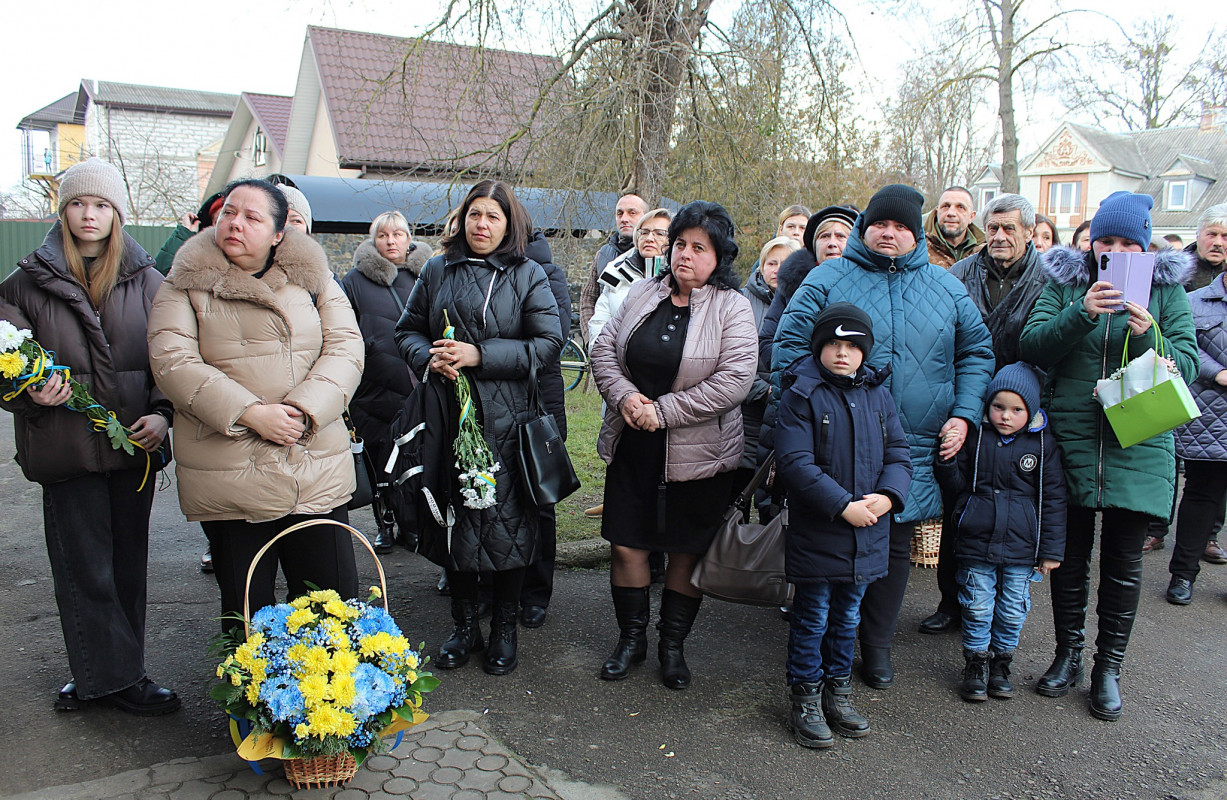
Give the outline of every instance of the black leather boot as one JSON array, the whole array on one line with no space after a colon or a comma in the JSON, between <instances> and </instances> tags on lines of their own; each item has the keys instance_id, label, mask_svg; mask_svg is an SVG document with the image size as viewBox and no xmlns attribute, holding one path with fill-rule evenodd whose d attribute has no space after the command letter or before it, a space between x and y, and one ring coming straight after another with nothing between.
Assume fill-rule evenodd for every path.
<instances>
[{"instance_id":1,"label":"black leather boot","mask_svg":"<svg viewBox=\"0 0 1227 800\"><path fill-rule=\"evenodd\" d=\"M454 669L467 665L471 653L479 652L485 647L477 615L477 602L470 600L466 600L453 597L451 603L452 615L455 625L450 639L441 646L437 665L442 669Z\"/></svg>"},{"instance_id":2,"label":"black leather boot","mask_svg":"<svg viewBox=\"0 0 1227 800\"><path fill-rule=\"evenodd\" d=\"M614 651L601 667L600 677L605 680L620 680L627 677L631 666L645 661L647 649L646 631L650 612L649 587L633 588L611 586L615 612L620 632L620 636Z\"/></svg>"},{"instance_id":3,"label":"black leather boot","mask_svg":"<svg viewBox=\"0 0 1227 800\"><path fill-rule=\"evenodd\" d=\"M1081 682L1084 672L1082 655L1085 642L1085 621L1089 592L1089 564L1085 558L1070 559L1067 554L1067 560L1057 569L1050 573L1051 599L1057 648L1054 661L1036 683L1035 691L1042 696L1062 697Z\"/></svg>"},{"instance_id":4,"label":"black leather boot","mask_svg":"<svg viewBox=\"0 0 1227 800\"><path fill-rule=\"evenodd\" d=\"M1014 654L1013 651L990 652L989 674L987 688L988 696L999 699L1011 699L1014 695L1015 689L1010 679L1010 670Z\"/></svg>"},{"instance_id":5,"label":"black leather boot","mask_svg":"<svg viewBox=\"0 0 1227 800\"><path fill-rule=\"evenodd\" d=\"M792 706L790 719L795 741L803 747L818 749L830 748L834 743L834 738L825 718L822 707L825 699L822 683L798 683L791 686L790 697Z\"/></svg>"},{"instance_id":6,"label":"black leather boot","mask_svg":"<svg viewBox=\"0 0 1227 800\"><path fill-rule=\"evenodd\" d=\"M822 700L822 708L826 719L832 729L844 737L857 738L867 735L870 731L869 721L855 710L850 701L852 691L851 684L851 675L839 677L827 677L823 685Z\"/></svg>"},{"instance_id":7,"label":"black leather boot","mask_svg":"<svg viewBox=\"0 0 1227 800\"><path fill-rule=\"evenodd\" d=\"M697 615L702 598L694 598L666 588L662 592L660 619L657 626L659 634L658 654L661 665L661 681L666 687L678 690L687 688L691 682L691 674L684 658L683 645Z\"/></svg>"},{"instance_id":8,"label":"black leather boot","mask_svg":"<svg viewBox=\"0 0 1227 800\"><path fill-rule=\"evenodd\" d=\"M889 647L878 647L867 645L862 642L861 647L862 662L861 676L866 685L875 689L887 689L893 684L894 674L891 658L891 651Z\"/></svg>"},{"instance_id":9,"label":"black leather boot","mask_svg":"<svg viewBox=\"0 0 1227 800\"><path fill-rule=\"evenodd\" d=\"M1120 662L1096 654L1094 666L1091 673L1091 684L1089 698L1091 715L1101 720L1114 721L1120 718L1123 708L1119 685L1121 670Z\"/></svg>"},{"instance_id":10,"label":"black leather boot","mask_svg":"<svg viewBox=\"0 0 1227 800\"><path fill-rule=\"evenodd\" d=\"M518 665L518 632L517 628L518 614L518 601L498 603L493 609L490 638L482 669L492 675L505 675L514 671Z\"/></svg>"},{"instance_id":11,"label":"black leather boot","mask_svg":"<svg viewBox=\"0 0 1227 800\"><path fill-rule=\"evenodd\" d=\"M965 661L965 667L962 674L963 679L959 692L961 698L970 702L980 702L988 699L987 689L989 654L983 651L964 651Z\"/></svg>"}]
</instances>

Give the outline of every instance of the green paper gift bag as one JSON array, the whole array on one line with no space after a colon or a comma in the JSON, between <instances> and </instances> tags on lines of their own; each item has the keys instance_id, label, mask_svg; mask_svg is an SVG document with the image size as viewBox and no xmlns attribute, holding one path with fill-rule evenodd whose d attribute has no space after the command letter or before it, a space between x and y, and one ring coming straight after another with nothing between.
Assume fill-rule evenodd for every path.
<instances>
[{"instance_id":1,"label":"green paper gift bag","mask_svg":"<svg viewBox=\"0 0 1227 800\"><path fill-rule=\"evenodd\" d=\"M1122 368L1110 378L1098 381L1096 395L1122 448L1126 448L1172 430L1201 415L1194 399L1179 372L1170 368L1161 360L1165 355L1164 340L1152 316L1151 321L1155 347L1126 364L1128 345L1122 351Z\"/></svg>"}]
</instances>

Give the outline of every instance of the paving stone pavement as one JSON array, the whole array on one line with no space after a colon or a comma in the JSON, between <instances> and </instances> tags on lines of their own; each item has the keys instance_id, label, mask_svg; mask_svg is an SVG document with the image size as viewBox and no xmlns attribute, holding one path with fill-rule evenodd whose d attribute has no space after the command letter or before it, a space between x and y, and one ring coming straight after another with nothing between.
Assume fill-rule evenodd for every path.
<instances>
[{"instance_id":1,"label":"paving stone pavement","mask_svg":"<svg viewBox=\"0 0 1227 800\"><path fill-rule=\"evenodd\" d=\"M54 787L14 796L12 800L249 800L268 797L293 797L308 800L382 800L407 796L416 800L623 800L627 797L615 788L574 782L558 772L530 767L478 726L479 712L451 711L434 715L427 721L406 732L400 745L393 752L369 757L345 787L296 790L286 780L275 760L264 774L257 774L234 755L183 759L73 785Z\"/></svg>"}]
</instances>

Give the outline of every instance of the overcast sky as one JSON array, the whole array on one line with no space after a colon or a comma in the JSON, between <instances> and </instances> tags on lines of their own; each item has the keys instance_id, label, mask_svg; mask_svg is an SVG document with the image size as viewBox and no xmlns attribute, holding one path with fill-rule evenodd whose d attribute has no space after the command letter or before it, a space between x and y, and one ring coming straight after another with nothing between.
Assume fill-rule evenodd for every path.
<instances>
[{"instance_id":1,"label":"overcast sky","mask_svg":"<svg viewBox=\"0 0 1227 800\"><path fill-rule=\"evenodd\" d=\"M20 136L15 127L25 116L77 89L84 78L233 93L244 91L292 95L307 24L314 24L404 36L416 34L438 6L436 0L257 0L224 4L151 2L147 0L63 0L46 4L24 0L6 2L0 45L3 85L0 95L0 189L20 181ZM894 86L900 59L914 53L917 41L924 41L915 23L902 21L896 14L859 3L836 0L835 5L845 8L866 69L871 103ZM1062 117L1065 109L1054 101L1040 101L1040 108L1027 108L1031 123L1024 135L1022 151L1036 147ZM1082 5L1116 13L1136 8L1138 15L1152 13L1150 0L1090 0ZM1223 30L1227 5L1206 3L1214 19ZM717 0L715 18L727 15L737 0ZM193 20L187 16L194 9L205 13Z\"/></svg>"}]
</instances>

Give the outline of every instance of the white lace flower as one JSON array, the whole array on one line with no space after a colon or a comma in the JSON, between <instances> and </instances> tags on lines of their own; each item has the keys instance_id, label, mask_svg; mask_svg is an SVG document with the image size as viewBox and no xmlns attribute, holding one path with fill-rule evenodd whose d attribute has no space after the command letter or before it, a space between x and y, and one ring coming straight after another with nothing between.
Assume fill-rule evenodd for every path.
<instances>
[{"instance_id":1,"label":"white lace flower","mask_svg":"<svg viewBox=\"0 0 1227 800\"><path fill-rule=\"evenodd\" d=\"M29 329L18 329L11 323L5 320L0 320L0 351L7 352L17 349L25 340L30 338L32 334Z\"/></svg>"}]
</instances>

